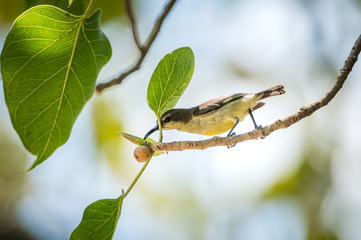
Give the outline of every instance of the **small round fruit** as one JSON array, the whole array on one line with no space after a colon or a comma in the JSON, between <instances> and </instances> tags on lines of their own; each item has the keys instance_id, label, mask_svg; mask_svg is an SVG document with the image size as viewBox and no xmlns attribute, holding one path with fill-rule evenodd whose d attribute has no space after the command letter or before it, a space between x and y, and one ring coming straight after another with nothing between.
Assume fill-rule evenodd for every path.
<instances>
[{"instance_id":1,"label":"small round fruit","mask_svg":"<svg viewBox=\"0 0 361 240\"><path fill-rule=\"evenodd\" d=\"M151 156L151 149L147 146L143 145L139 145L134 151L134 156L138 162L145 162L149 160Z\"/></svg>"}]
</instances>

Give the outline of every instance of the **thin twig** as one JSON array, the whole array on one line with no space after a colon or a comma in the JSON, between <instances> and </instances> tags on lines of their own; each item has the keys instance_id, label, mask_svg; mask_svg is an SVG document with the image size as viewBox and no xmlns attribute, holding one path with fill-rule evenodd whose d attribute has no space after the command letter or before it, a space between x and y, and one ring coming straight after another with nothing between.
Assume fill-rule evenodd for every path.
<instances>
[{"instance_id":1,"label":"thin twig","mask_svg":"<svg viewBox=\"0 0 361 240\"><path fill-rule=\"evenodd\" d=\"M184 141L165 143L146 143L153 151L179 151L187 149L203 149L216 146L232 146L237 143L245 141L259 138L270 135L273 132L280 129L286 128L296 123L302 119L309 116L319 109L327 105L335 96L342 87L357 60L359 54L361 50L361 34L356 41L343 67L340 71L333 86L320 100L299 109L296 113L282 119L278 120L273 123L266 126L262 129L257 129L253 131L233 137L214 137L210 139L201 141Z\"/></svg>"},{"instance_id":2,"label":"thin twig","mask_svg":"<svg viewBox=\"0 0 361 240\"><path fill-rule=\"evenodd\" d=\"M157 19L154 24L152 30L147 39L144 45L140 45L138 36L136 32L135 21L130 5L128 5L129 9L127 11L128 16L131 22L133 34L134 39L141 53L139 58L128 70L124 72L117 78L105 83L101 83L97 85L96 90L97 92L101 92L105 89L110 87L121 83L127 76L140 69L144 59L157 36L160 30L165 19L168 15L177 0L170 0L164 8L162 13ZM134 23L134 28L133 26Z\"/></svg>"},{"instance_id":3,"label":"thin twig","mask_svg":"<svg viewBox=\"0 0 361 240\"><path fill-rule=\"evenodd\" d=\"M139 36L136 27L136 21L133 12L131 4L131 0L126 0L125 3L125 7L127 15L130 21L133 37L134 41L138 48L141 53L143 52L143 47L140 42Z\"/></svg>"}]
</instances>

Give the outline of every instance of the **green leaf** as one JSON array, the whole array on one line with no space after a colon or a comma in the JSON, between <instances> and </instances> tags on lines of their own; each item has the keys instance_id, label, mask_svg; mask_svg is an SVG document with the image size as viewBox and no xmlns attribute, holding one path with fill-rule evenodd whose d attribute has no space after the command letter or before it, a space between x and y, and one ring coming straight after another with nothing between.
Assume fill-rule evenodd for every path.
<instances>
[{"instance_id":1,"label":"green leaf","mask_svg":"<svg viewBox=\"0 0 361 240\"><path fill-rule=\"evenodd\" d=\"M127 133L121 132L119 131L120 134L125 138L131 142L137 145L144 145L145 140L143 140L143 139L133 135Z\"/></svg>"},{"instance_id":2,"label":"green leaf","mask_svg":"<svg viewBox=\"0 0 361 240\"><path fill-rule=\"evenodd\" d=\"M69 240L86 239L92 239L96 240L101 239L112 239L114 234L119 216L121 211L123 196L116 199L105 199L99 200L89 205L84 211L83 217L80 223L72 233Z\"/></svg>"},{"instance_id":3,"label":"green leaf","mask_svg":"<svg viewBox=\"0 0 361 240\"><path fill-rule=\"evenodd\" d=\"M154 71L149 83L147 93L147 101L149 106L155 113L158 118L164 113L174 107L187 87L194 71L194 65L195 63L193 51L188 47L182 47L166 55L159 63Z\"/></svg>"},{"instance_id":4,"label":"green leaf","mask_svg":"<svg viewBox=\"0 0 361 240\"><path fill-rule=\"evenodd\" d=\"M143 140L143 139L130 134L121 132L119 131L120 134L125 138L131 142L137 145L144 145L145 143L145 141L152 143L155 143L156 141L150 138L148 138L145 140ZM153 154L153 156L158 156L164 153L163 151L155 151Z\"/></svg>"},{"instance_id":5,"label":"green leaf","mask_svg":"<svg viewBox=\"0 0 361 240\"><path fill-rule=\"evenodd\" d=\"M72 4L73 0L68 0L68 6L70 6Z\"/></svg>"},{"instance_id":6,"label":"green leaf","mask_svg":"<svg viewBox=\"0 0 361 240\"><path fill-rule=\"evenodd\" d=\"M3 81L5 98L13 126L27 149L38 157L30 169L31 169L44 161L60 146L68 140L74 123L85 104L90 98L94 91L97 77L101 69L109 60L111 56L111 47L108 40L100 28L100 10L96 11L93 15L88 18L72 15L56 7L43 5L31 8L18 17L7 37L1 56L1 70Z\"/></svg>"}]
</instances>

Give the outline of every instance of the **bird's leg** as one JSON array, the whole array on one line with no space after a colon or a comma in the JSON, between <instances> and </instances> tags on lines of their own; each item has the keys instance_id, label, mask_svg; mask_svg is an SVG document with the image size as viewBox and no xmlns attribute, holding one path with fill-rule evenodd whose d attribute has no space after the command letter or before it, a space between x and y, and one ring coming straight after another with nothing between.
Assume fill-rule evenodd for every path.
<instances>
[{"instance_id":1,"label":"bird's leg","mask_svg":"<svg viewBox=\"0 0 361 240\"><path fill-rule=\"evenodd\" d=\"M235 117L235 121L236 120L233 126L230 131L227 135L227 137L233 136L232 137L236 136L236 133L234 132L233 131L235 127L236 127L239 122L239 118L237 117Z\"/></svg>"},{"instance_id":2,"label":"bird's leg","mask_svg":"<svg viewBox=\"0 0 361 240\"><path fill-rule=\"evenodd\" d=\"M257 125L256 123L253 115L251 109L248 109L249 114L254 124L256 130L257 129L261 129L263 134L264 135L265 135L262 125ZM264 136L261 138L263 139L266 137Z\"/></svg>"},{"instance_id":3,"label":"bird's leg","mask_svg":"<svg viewBox=\"0 0 361 240\"><path fill-rule=\"evenodd\" d=\"M227 137L235 137L236 135L235 131L234 133L233 131L235 127L236 127L239 122L239 118L237 117L235 117L235 121L236 120L233 126L230 131L227 135ZM237 144L235 144L231 146L227 146L228 149L235 146Z\"/></svg>"},{"instance_id":4,"label":"bird's leg","mask_svg":"<svg viewBox=\"0 0 361 240\"><path fill-rule=\"evenodd\" d=\"M256 123L253 115L251 109L248 109L249 114L254 124L255 128L256 129L260 128L263 126L258 126Z\"/></svg>"}]
</instances>

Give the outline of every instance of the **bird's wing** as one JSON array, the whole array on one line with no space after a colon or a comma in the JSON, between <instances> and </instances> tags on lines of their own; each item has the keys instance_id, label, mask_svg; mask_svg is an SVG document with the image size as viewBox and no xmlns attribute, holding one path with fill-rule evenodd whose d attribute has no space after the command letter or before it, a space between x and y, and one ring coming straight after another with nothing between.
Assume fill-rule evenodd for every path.
<instances>
[{"instance_id":1,"label":"bird's wing","mask_svg":"<svg viewBox=\"0 0 361 240\"><path fill-rule=\"evenodd\" d=\"M208 113L220 108L226 104L236 100L244 97L247 94L241 93L237 93L239 94L234 94L213 99L201 104L198 106L194 108L194 116L201 115Z\"/></svg>"},{"instance_id":2,"label":"bird's wing","mask_svg":"<svg viewBox=\"0 0 361 240\"><path fill-rule=\"evenodd\" d=\"M258 102L257 105L251 108L251 111L254 111L264 106L266 104L263 102Z\"/></svg>"}]
</instances>

